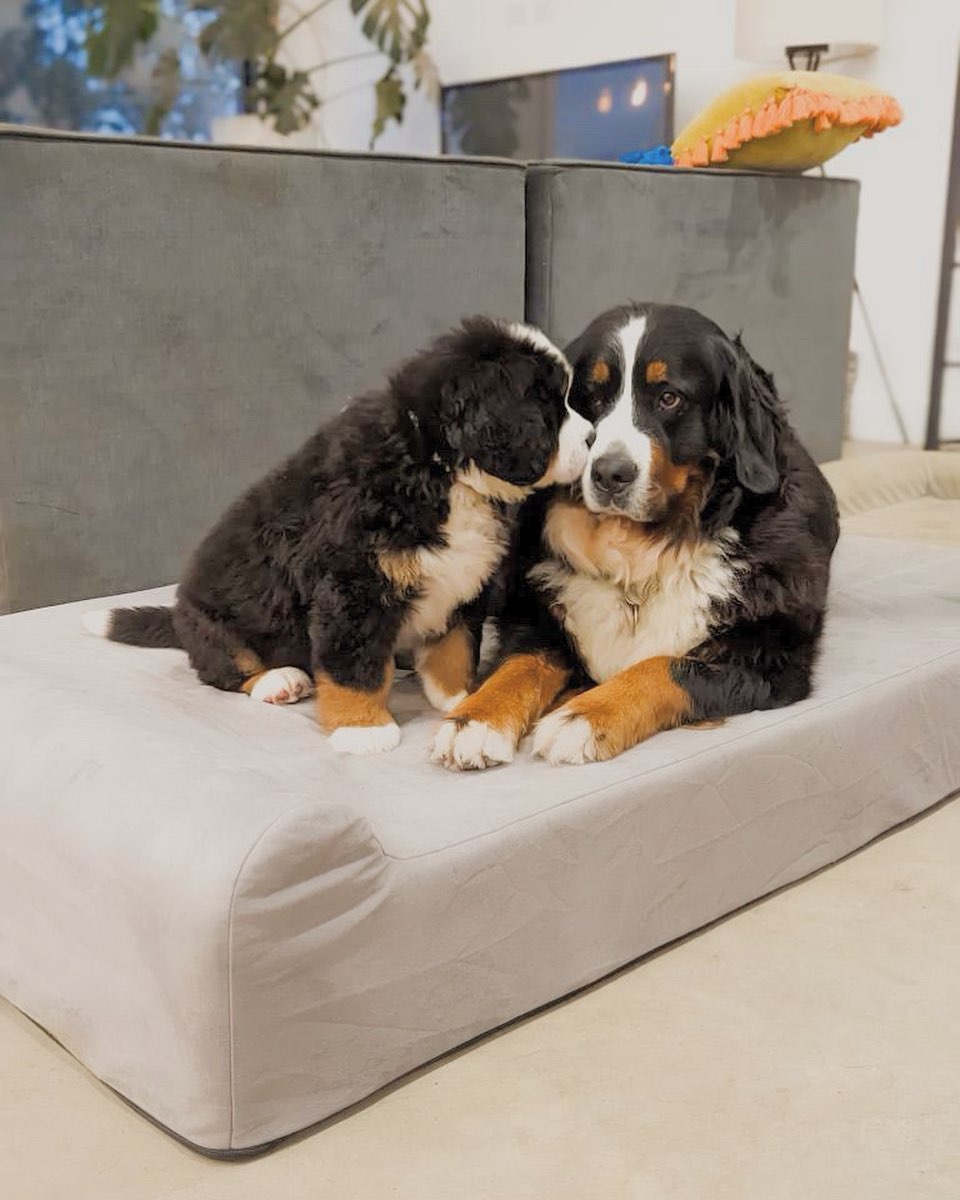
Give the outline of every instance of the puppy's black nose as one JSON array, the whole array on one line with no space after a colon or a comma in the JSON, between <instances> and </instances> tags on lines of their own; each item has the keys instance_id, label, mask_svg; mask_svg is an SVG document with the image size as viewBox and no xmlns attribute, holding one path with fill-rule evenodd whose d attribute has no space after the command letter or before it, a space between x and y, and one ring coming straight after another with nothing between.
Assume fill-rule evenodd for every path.
<instances>
[{"instance_id":1,"label":"puppy's black nose","mask_svg":"<svg viewBox=\"0 0 960 1200\"><path fill-rule=\"evenodd\" d=\"M597 491L606 495L615 495L624 493L637 478L639 471L637 464L624 452L615 450L602 454L591 466L591 481Z\"/></svg>"}]
</instances>

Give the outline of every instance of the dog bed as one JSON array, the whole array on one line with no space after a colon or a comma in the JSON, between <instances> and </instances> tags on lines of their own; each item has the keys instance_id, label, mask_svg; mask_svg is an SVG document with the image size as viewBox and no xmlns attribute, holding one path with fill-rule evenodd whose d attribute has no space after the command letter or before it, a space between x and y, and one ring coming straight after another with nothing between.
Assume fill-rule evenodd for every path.
<instances>
[{"instance_id":1,"label":"dog bed","mask_svg":"<svg viewBox=\"0 0 960 1200\"><path fill-rule=\"evenodd\" d=\"M837 495L842 524L845 531L866 536L901 538L948 546L960 546L960 453L948 451L900 450L838 460L824 465L823 470Z\"/></svg>"},{"instance_id":2,"label":"dog bed","mask_svg":"<svg viewBox=\"0 0 960 1200\"><path fill-rule=\"evenodd\" d=\"M670 731L609 763L556 769L523 754L507 769L455 776L425 761L434 722L411 679L397 686L403 745L391 755L368 760L336 757L315 727L309 704L277 709L199 685L179 652L132 649L91 638L79 618L102 599L0 618L0 748L5 766L0 825L0 991L54 1035L96 1074L176 1135L211 1153L246 1153L331 1115L436 1056L846 854L960 787L960 553L938 547L845 535L838 550L819 684L812 698L789 709L743 716L715 729ZM123 600L162 600L163 591Z\"/></svg>"}]
</instances>

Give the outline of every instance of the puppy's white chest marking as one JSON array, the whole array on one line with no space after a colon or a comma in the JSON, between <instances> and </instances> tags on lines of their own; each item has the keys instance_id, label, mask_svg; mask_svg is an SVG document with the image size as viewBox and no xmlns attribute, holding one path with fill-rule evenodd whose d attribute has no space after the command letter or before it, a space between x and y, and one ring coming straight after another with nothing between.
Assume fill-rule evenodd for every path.
<instances>
[{"instance_id":1,"label":"puppy's white chest marking","mask_svg":"<svg viewBox=\"0 0 960 1200\"><path fill-rule=\"evenodd\" d=\"M589 572L581 561L575 571L565 561L551 560L535 567L530 577L550 593L566 630L578 648L586 668L594 679L601 683L634 663L659 655L682 656L704 641L709 634L711 609L715 603L737 595L738 564L732 556L737 538L731 529L712 539L678 551L666 550L655 559L654 569L641 577L611 561L594 561Z\"/></svg>"},{"instance_id":2,"label":"puppy's white chest marking","mask_svg":"<svg viewBox=\"0 0 960 1200\"><path fill-rule=\"evenodd\" d=\"M449 516L442 528L447 544L441 549L423 548L416 552L420 570L419 594L401 630L399 646L407 649L427 638L439 636L446 632L453 612L461 605L475 599L495 571L505 553L507 538L503 524L489 500L463 484L457 483L451 488Z\"/></svg>"}]
</instances>

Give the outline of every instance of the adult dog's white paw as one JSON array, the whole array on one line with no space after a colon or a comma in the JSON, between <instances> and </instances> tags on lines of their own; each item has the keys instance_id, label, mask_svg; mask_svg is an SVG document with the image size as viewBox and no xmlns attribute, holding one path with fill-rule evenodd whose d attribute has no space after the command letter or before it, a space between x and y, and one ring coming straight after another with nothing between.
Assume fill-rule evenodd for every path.
<instances>
[{"instance_id":1,"label":"adult dog's white paw","mask_svg":"<svg viewBox=\"0 0 960 1200\"><path fill-rule=\"evenodd\" d=\"M333 731L329 737L329 743L332 749L340 753L362 756L378 754L395 749L399 745L401 738L400 730L396 723L391 722L387 724L371 726L343 726Z\"/></svg>"},{"instance_id":2,"label":"adult dog's white paw","mask_svg":"<svg viewBox=\"0 0 960 1200\"><path fill-rule=\"evenodd\" d=\"M251 699L272 704L293 704L313 693L313 684L308 674L296 667L281 667L266 671L253 685L249 694Z\"/></svg>"},{"instance_id":3,"label":"adult dog's white paw","mask_svg":"<svg viewBox=\"0 0 960 1200\"><path fill-rule=\"evenodd\" d=\"M463 726L453 719L442 723L433 740L430 756L432 761L453 770L477 770L511 762L515 755L516 748L511 737L480 721L469 721Z\"/></svg>"},{"instance_id":4,"label":"adult dog's white paw","mask_svg":"<svg viewBox=\"0 0 960 1200\"><path fill-rule=\"evenodd\" d=\"M593 729L587 718L575 715L570 709L563 707L542 719L535 729L533 739L533 753L553 764L581 764L598 761L600 757Z\"/></svg>"}]
</instances>

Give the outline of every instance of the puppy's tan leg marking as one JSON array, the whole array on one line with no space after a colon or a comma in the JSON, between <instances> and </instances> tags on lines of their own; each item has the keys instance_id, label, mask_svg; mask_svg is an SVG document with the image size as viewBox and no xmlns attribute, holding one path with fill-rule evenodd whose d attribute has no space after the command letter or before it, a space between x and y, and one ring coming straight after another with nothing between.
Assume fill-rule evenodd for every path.
<instances>
[{"instance_id":1,"label":"puppy's tan leg marking","mask_svg":"<svg viewBox=\"0 0 960 1200\"><path fill-rule=\"evenodd\" d=\"M419 649L415 656L415 665L425 694L432 706L442 712L449 712L465 699L473 683L475 653L473 636L465 626L459 625L454 627L441 637L428 642Z\"/></svg>"},{"instance_id":2,"label":"puppy's tan leg marking","mask_svg":"<svg viewBox=\"0 0 960 1200\"><path fill-rule=\"evenodd\" d=\"M330 737L330 746L340 752L363 755L377 753L395 748L400 742L400 732L386 704L393 676L393 660L385 665L382 684L374 691L365 691L342 686L336 683L324 671L318 671L315 676L317 718L321 727Z\"/></svg>"}]
</instances>

